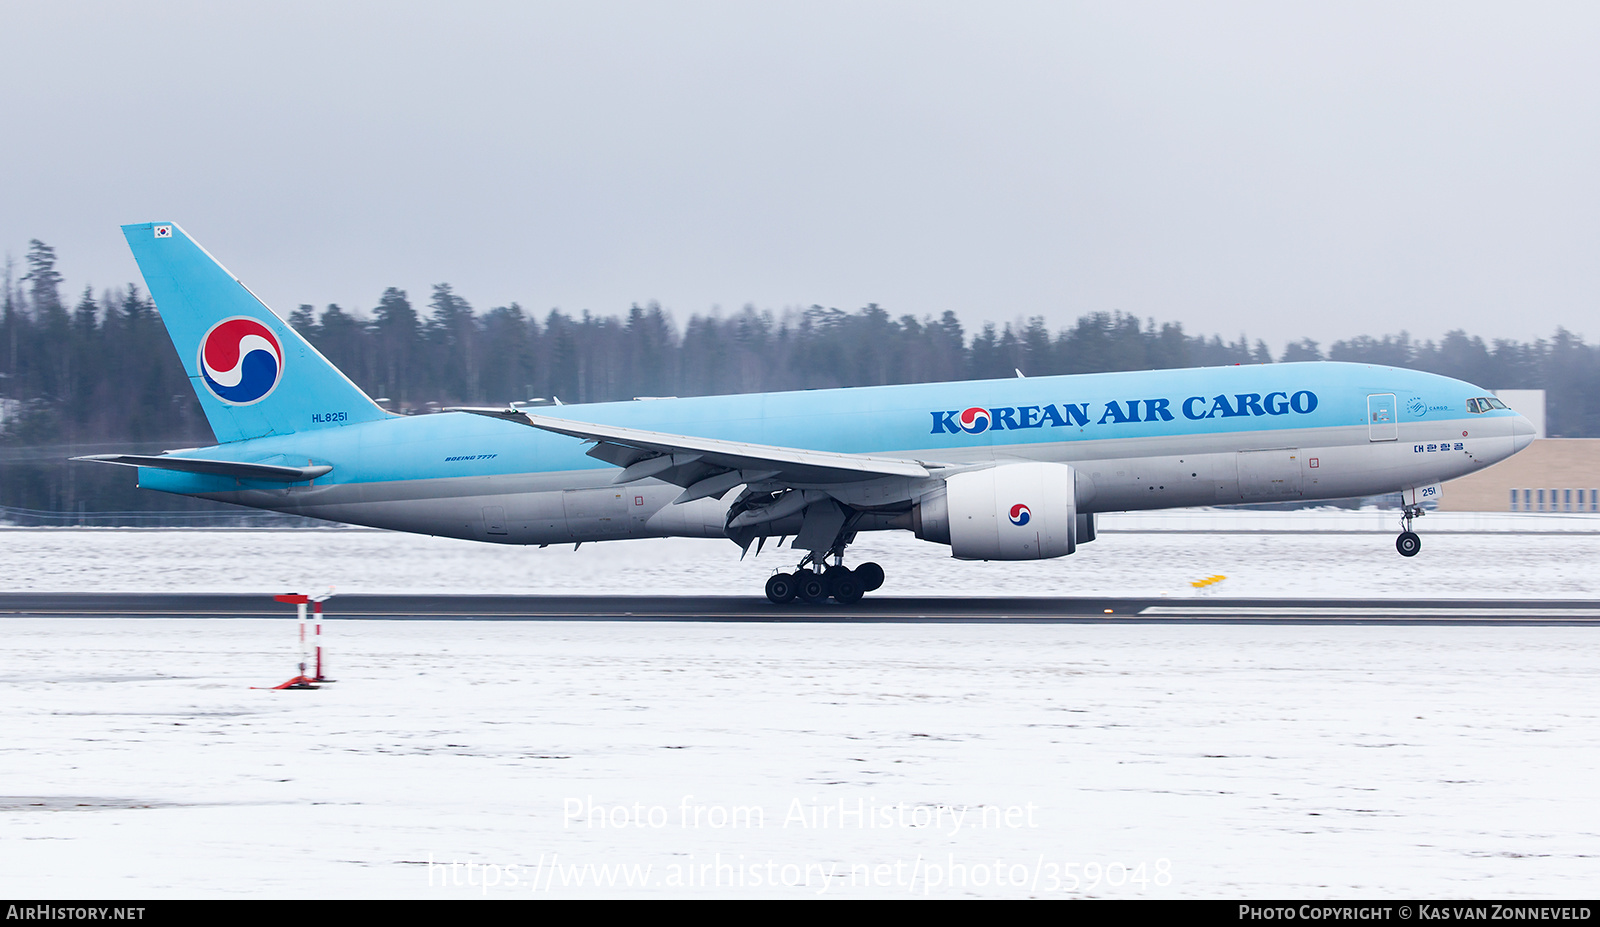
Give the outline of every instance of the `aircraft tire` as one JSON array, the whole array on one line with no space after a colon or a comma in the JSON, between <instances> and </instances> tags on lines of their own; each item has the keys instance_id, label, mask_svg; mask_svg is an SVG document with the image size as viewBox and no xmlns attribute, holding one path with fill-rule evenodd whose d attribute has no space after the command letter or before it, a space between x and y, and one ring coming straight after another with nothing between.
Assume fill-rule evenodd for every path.
<instances>
[{"instance_id":1,"label":"aircraft tire","mask_svg":"<svg viewBox=\"0 0 1600 927\"><path fill-rule=\"evenodd\" d=\"M856 571L845 569L833 575L830 579L831 592L834 598L842 604L850 604L860 601L864 594L865 590L861 579Z\"/></svg>"},{"instance_id":2,"label":"aircraft tire","mask_svg":"<svg viewBox=\"0 0 1600 927\"><path fill-rule=\"evenodd\" d=\"M806 570L797 577L797 594L800 599L809 604L821 604L829 598L829 589L827 581L820 575Z\"/></svg>"},{"instance_id":3,"label":"aircraft tire","mask_svg":"<svg viewBox=\"0 0 1600 927\"><path fill-rule=\"evenodd\" d=\"M854 572L860 581L863 592L873 592L882 586L885 578L885 574L883 568L875 562L867 562L859 566Z\"/></svg>"},{"instance_id":4,"label":"aircraft tire","mask_svg":"<svg viewBox=\"0 0 1600 927\"><path fill-rule=\"evenodd\" d=\"M796 596L798 584L794 575L789 573L781 573L768 578L765 589L766 595L772 603L782 605L792 601Z\"/></svg>"},{"instance_id":5,"label":"aircraft tire","mask_svg":"<svg viewBox=\"0 0 1600 927\"><path fill-rule=\"evenodd\" d=\"M1419 536L1413 532L1407 531L1401 533L1396 540L1396 549L1403 557L1415 557L1420 550L1421 542Z\"/></svg>"}]
</instances>

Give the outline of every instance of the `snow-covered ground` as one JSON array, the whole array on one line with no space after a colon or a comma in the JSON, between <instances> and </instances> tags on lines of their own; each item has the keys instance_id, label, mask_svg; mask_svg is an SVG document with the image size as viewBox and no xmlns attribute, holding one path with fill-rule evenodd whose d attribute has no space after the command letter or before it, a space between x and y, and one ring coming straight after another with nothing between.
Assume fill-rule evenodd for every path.
<instances>
[{"instance_id":1,"label":"snow-covered ground","mask_svg":"<svg viewBox=\"0 0 1600 927\"><path fill-rule=\"evenodd\" d=\"M1343 525L1348 519L1336 512L1319 522L1299 513L1217 513L1208 519L1174 513L1187 531L1204 524L1246 533L1106 532L1069 558L1031 563L975 563L952 560L946 547L916 540L907 532L866 533L849 551L849 563L878 560L888 573L881 595L1159 596L1193 594L1189 582L1220 573L1228 579L1210 588L1210 594L1243 597L1379 597L1578 598L1600 595L1600 531L1543 534L1462 530L1445 514L1422 519L1423 551L1413 559L1400 558L1393 546L1396 518L1382 517L1373 533L1307 533L1302 524ZM341 593L759 594L775 568L791 568L798 557L786 548L740 559L738 548L726 541L679 539L614 541L573 547L525 548L367 530L85 529L0 529L0 573L9 591L148 591L267 592L335 586ZM1569 516L1527 516L1549 525ZM1600 530L1599 518L1575 520ZM1103 520L1109 530L1119 525L1116 517Z\"/></svg>"},{"instance_id":2,"label":"snow-covered ground","mask_svg":"<svg viewBox=\"0 0 1600 927\"><path fill-rule=\"evenodd\" d=\"M1600 881L1600 813L1591 778L1600 761L1600 642L1593 628L338 621L335 598L328 637L333 684L317 691L262 691L295 671L293 620L0 619L0 892L33 897L1038 896L1360 897L1378 895L1534 897L1587 896ZM538 551L366 531L46 530L0 530L0 567L11 590L274 591L334 584L343 592L751 593L790 553L741 562L726 542L640 541ZM1223 595L1587 598L1596 594L1600 536L1436 532L1413 561L1398 557L1389 534L1107 534L1073 557L1042 564L965 564L903 534L866 538L859 549L889 570L884 594L1188 594L1188 580L1223 573Z\"/></svg>"},{"instance_id":3,"label":"snow-covered ground","mask_svg":"<svg viewBox=\"0 0 1600 927\"><path fill-rule=\"evenodd\" d=\"M257 691L291 674L292 621L8 619L0 707L0 892L27 897L268 897L815 896L1588 897L1600 879L1600 814L1592 779L1600 763L1600 651L1593 630L1577 628L905 625L359 621L332 626L330 686L314 692Z\"/></svg>"}]
</instances>

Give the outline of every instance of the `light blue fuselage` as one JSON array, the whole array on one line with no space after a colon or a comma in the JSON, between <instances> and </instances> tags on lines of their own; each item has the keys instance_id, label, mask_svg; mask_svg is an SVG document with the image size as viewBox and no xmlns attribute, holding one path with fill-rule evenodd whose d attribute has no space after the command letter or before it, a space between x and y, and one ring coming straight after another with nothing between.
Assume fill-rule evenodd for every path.
<instances>
[{"instance_id":1,"label":"light blue fuselage","mask_svg":"<svg viewBox=\"0 0 1600 927\"><path fill-rule=\"evenodd\" d=\"M1374 495L1441 482L1491 465L1526 446L1533 433L1527 419L1507 409L1469 413L1467 401L1488 391L1458 380L1404 369L1344 363L1296 363L958 382L543 407L539 414L577 421L773 446L912 459L933 466L969 466L1020 460L1068 463L1077 470L1077 510L1091 512ZM499 543L534 544L661 536L724 537L728 502L712 497L674 506L682 488L650 479L615 486L618 468L588 456L585 442L506 421L461 413L392 417L339 425L344 409L332 406L305 414L307 429L176 454L293 466L332 465L327 476L297 485L140 467L142 487L344 522ZM835 493L843 502L883 517L862 522L861 529L887 528L919 490L901 478L877 478Z\"/></svg>"}]
</instances>

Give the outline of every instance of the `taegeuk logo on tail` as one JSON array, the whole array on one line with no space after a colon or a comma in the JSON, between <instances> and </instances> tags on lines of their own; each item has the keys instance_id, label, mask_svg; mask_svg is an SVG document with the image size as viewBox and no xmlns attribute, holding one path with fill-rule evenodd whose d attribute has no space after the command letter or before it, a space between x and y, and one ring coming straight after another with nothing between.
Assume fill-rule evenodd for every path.
<instances>
[{"instance_id":1,"label":"taegeuk logo on tail","mask_svg":"<svg viewBox=\"0 0 1600 927\"><path fill-rule=\"evenodd\" d=\"M207 389L220 400L231 405L251 405L269 396L281 380L283 369L283 352L277 338L262 322L249 317L233 317L219 322L206 332L200 341L199 368Z\"/></svg>"}]
</instances>

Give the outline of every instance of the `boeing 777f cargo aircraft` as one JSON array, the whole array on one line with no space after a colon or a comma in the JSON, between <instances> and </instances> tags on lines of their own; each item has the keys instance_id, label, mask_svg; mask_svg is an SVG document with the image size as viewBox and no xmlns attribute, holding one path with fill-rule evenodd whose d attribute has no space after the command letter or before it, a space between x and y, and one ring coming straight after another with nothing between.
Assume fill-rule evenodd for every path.
<instances>
[{"instance_id":1,"label":"boeing 777f cargo aircraft","mask_svg":"<svg viewBox=\"0 0 1600 927\"><path fill-rule=\"evenodd\" d=\"M729 538L746 550L776 537L799 553L798 566L767 581L770 600L854 601L884 581L877 564L844 567L845 549L863 531L902 529L968 560L1033 560L1065 556L1095 537L1095 512L1404 493L1405 506L1397 550L1413 557L1421 544L1410 523L1443 481L1492 465L1531 443L1533 426L1478 386L1436 375L1387 367L1327 362L1128 372L541 407L468 409L410 418L381 409L174 223L147 223L122 227L219 444L151 456L109 455L81 458L137 467L140 487L348 523L498 543L539 545L667 536Z\"/></svg>"}]
</instances>

